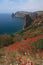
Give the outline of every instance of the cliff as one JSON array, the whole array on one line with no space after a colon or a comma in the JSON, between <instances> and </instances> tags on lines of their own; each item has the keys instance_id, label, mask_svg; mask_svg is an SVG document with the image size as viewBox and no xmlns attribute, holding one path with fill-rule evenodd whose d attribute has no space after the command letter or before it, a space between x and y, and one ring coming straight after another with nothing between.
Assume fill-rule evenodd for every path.
<instances>
[{"instance_id":1,"label":"cliff","mask_svg":"<svg viewBox=\"0 0 43 65\"><path fill-rule=\"evenodd\" d=\"M15 13L15 16L18 17L22 18L27 14L29 14L30 16L31 12L19 11Z\"/></svg>"},{"instance_id":2,"label":"cliff","mask_svg":"<svg viewBox=\"0 0 43 65\"><path fill-rule=\"evenodd\" d=\"M29 15L33 18L34 18L38 15L39 15L43 16L43 11L39 11L31 12L19 11L15 13L15 16L18 17L22 17L22 19L25 15Z\"/></svg>"},{"instance_id":3,"label":"cliff","mask_svg":"<svg viewBox=\"0 0 43 65\"><path fill-rule=\"evenodd\" d=\"M19 11L15 13L15 16L20 18L24 18L24 28L26 28L32 25L34 26L35 25L36 26L41 24L42 26L43 24L40 23L43 23L43 11L39 11L31 12Z\"/></svg>"},{"instance_id":4,"label":"cliff","mask_svg":"<svg viewBox=\"0 0 43 65\"><path fill-rule=\"evenodd\" d=\"M31 17L32 16L26 15L25 14L24 21L24 28L26 28L30 26L32 24L33 20Z\"/></svg>"}]
</instances>

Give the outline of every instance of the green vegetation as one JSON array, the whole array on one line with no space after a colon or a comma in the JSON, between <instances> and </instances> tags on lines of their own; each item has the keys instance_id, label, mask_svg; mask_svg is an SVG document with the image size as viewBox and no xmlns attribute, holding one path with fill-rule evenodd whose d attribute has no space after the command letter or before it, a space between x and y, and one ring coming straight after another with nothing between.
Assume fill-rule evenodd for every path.
<instances>
[{"instance_id":1,"label":"green vegetation","mask_svg":"<svg viewBox=\"0 0 43 65\"><path fill-rule=\"evenodd\" d=\"M35 50L37 54L37 49L43 50L43 37L42 39L32 42L31 42L33 46L35 46L34 50Z\"/></svg>"},{"instance_id":2,"label":"green vegetation","mask_svg":"<svg viewBox=\"0 0 43 65\"><path fill-rule=\"evenodd\" d=\"M33 23L34 25L32 25L28 27L23 30L21 30L20 31L13 34L10 34L10 35L9 34L0 35L0 65L23 65L22 63L24 63L24 65L29 65L28 63L31 63L32 62L32 64L31 65L43 65L43 26L40 25L38 25L38 23L40 23L40 21L39 22L37 22L39 19L38 20L35 19L36 21ZM43 21L43 20L42 21ZM34 23L35 23L35 24ZM37 24L37 25L36 24ZM38 26L37 25L38 25ZM17 42L17 43L16 43Z\"/></svg>"},{"instance_id":3,"label":"green vegetation","mask_svg":"<svg viewBox=\"0 0 43 65\"><path fill-rule=\"evenodd\" d=\"M39 47L42 51L43 49L43 39L38 40L39 44L38 45L38 49Z\"/></svg>"},{"instance_id":4,"label":"green vegetation","mask_svg":"<svg viewBox=\"0 0 43 65\"><path fill-rule=\"evenodd\" d=\"M42 57L43 57L42 51L43 51L43 37L41 38L41 36L43 36L43 29L42 26L38 27L35 26L35 27L32 26L32 27L29 27L21 31L20 31L17 33L9 35L5 34L5 35L0 35L0 64L2 64L2 65L6 65L7 62L7 65L13 64L12 65L17 65L16 63L18 63L18 65L22 65L22 62L20 61L22 59L22 61L25 63L27 61L27 59L31 58L32 63L34 61L34 63L36 62L36 64L33 65L36 65L38 63L38 59L41 60L41 61L39 61L39 65L40 65L40 63L42 63ZM18 42L21 42L18 44ZM12 44L14 44L14 46ZM39 52L41 50L41 52ZM26 60L26 61L23 60ZM18 49L16 50L16 49ZM15 51L17 51L15 52ZM4 56L2 57L2 56ZM37 58L39 58L37 59ZM7 61L5 62L5 61ZM39 38L40 37L40 38ZM39 38L39 39L38 38ZM23 41L24 41L24 42ZM25 42L26 41L26 42ZM17 42L17 43L16 42ZM40 54L41 53L41 54ZM42 54L42 55L41 54ZM38 55L38 56L37 56ZM40 56L39 55L40 55ZM30 62L30 61L29 61ZM36 61L37 61L37 62ZM4 63L3 62L4 62ZM4 64L5 63L5 64Z\"/></svg>"},{"instance_id":5,"label":"green vegetation","mask_svg":"<svg viewBox=\"0 0 43 65\"><path fill-rule=\"evenodd\" d=\"M42 35L43 34L43 30L42 32L43 29L41 29L43 27L39 27L33 26L35 27L31 26L23 30L18 32L19 33L9 35L5 34L6 35L1 35L0 38L0 48L4 46L9 46L9 45L14 43L17 42L21 41L22 40L26 40L27 38L34 37L38 35Z\"/></svg>"}]
</instances>

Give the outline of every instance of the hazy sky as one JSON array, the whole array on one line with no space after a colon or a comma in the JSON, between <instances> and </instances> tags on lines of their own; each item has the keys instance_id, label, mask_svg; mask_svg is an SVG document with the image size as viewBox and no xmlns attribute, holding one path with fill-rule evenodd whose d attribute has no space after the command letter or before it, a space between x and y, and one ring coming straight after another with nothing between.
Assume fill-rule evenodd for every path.
<instances>
[{"instance_id":1,"label":"hazy sky","mask_svg":"<svg viewBox=\"0 0 43 65\"><path fill-rule=\"evenodd\" d=\"M43 10L43 0L0 0L0 13L5 13L9 12L10 13L18 11L32 11Z\"/></svg>"}]
</instances>

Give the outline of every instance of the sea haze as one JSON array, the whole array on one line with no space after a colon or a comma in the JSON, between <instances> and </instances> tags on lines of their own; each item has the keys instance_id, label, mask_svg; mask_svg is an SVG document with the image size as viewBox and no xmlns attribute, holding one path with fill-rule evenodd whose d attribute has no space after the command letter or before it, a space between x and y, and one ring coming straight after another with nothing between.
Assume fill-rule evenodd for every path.
<instances>
[{"instance_id":1,"label":"sea haze","mask_svg":"<svg viewBox=\"0 0 43 65\"><path fill-rule=\"evenodd\" d=\"M12 18L11 14L0 14L0 34L11 34L17 32L18 32L18 31L23 29L24 19L20 18L16 18L15 16Z\"/></svg>"}]
</instances>

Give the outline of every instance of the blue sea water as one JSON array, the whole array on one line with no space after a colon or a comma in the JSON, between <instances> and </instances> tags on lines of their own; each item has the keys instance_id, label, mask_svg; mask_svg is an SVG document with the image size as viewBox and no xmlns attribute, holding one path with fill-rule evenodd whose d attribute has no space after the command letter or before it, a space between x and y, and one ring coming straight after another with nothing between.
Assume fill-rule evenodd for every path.
<instances>
[{"instance_id":1,"label":"blue sea water","mask_svg":"<svg viewBox=\"0 0 43 65\"><path fill-rule=\"evenodd\" d=\"M17 32L18 32L18 31L23 29L24 19L20 18L16 18L15 16L12 18L11 14L0 14L0 34L11 34Z\"/></svg>"}]
</instances>

